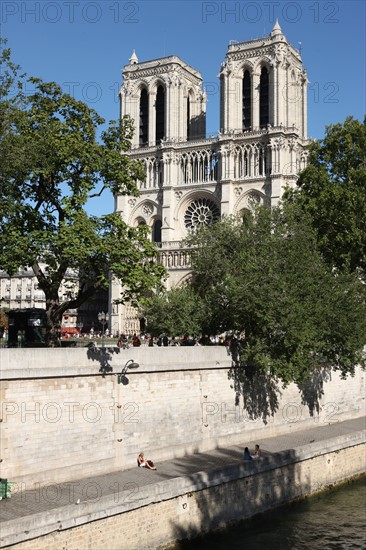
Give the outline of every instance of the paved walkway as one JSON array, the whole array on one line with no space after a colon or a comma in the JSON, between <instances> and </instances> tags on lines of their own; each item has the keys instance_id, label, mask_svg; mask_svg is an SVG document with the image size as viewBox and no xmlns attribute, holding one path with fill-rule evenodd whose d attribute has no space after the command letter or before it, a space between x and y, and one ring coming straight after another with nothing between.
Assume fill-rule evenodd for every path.
<instances>
[{"instance_id":1,"label":"paved walkway","mask_svg":"<svg viewBox=\"0 0 366 550\"><path fill-rule=\"evenodd\" d=\"M115 494L117 502L119 492L128 490L138 499L138 492L139 488L162 481L178 477L186 476L203 471L207 472L242 461L243 447L247 446L252 450L255 443L260 443L263 456L269 456L279 452L298 448L311 443L324 441L333 438L366 429L366 416L352 420L323 425L314 422L314 427L301 431L291 431L296 429L289 423L289 433L275 438L262 438L258 441L245 441L242 445L220 448L207 452L193 454L159 463L157 471L136 468L85 478L73 482L52 485L38 490L22 491L16 491L12 498L0 501L0 521L4 523L8 520L20 518L41 512L53 510L72 503L98 500L101 496Z\"/></svg>"}]
</instances>

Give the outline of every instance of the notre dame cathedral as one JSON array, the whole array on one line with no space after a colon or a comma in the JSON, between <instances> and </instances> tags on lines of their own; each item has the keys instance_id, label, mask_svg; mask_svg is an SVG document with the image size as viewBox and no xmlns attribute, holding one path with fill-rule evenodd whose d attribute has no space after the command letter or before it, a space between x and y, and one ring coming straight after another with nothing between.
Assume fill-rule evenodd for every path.
<instances>
[{"instance_id":1,"label":"notre dame cathedral","mask_svg":"<svg viewBox=\"0 0 366 550\"><path fill-rule=\"evenodd\" d=\"M189 277L189 259L180 242L190 230L202 224L208 224L225 214L236 214L251 208L254 203L276 205L286 186L294 186L299 172L306 166L307 122L307 76L302 64L300 52L290 45L276 20L272 33L260 39L230 44L219 74L220 84L220 131L216 137L206 138L206 95L199 72L174 55L140 63L134 51L123 71L123 82L120 92L121 116L130 115L135 123L135 133L132 144L131 157L142 161L146 171L146 180L139 182L140 194L138 198L126 196L115 196L115 208L129 225L146 224L151 228L151 237L160 249L160 260L169 272L168 288L179 286ZM112 304L120 295L120 285L113 280L110 293L110 328L113 333L131 333L140 331L139 320L131 307Z\"/></svg>"}]
</instances>

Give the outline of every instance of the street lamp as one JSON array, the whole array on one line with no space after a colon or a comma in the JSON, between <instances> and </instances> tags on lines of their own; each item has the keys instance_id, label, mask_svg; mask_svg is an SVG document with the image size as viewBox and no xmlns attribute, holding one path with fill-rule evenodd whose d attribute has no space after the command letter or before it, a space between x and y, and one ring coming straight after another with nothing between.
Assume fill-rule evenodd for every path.
<instances>
[{"instance_id":1,"label":"street lamp","mask_svg":"<svg viewBox=\"0 0 366 550\"><path fill-rule=\"evenodd\" d=\"M105 326L108 322L109 321L109 317L108 313L101 312L99 313L98 314L98 319L99 321L102 325L102 347L104 347L104 342Z\"/></svg>"},{"instance_id":2,"label":"street lamp","mask_svg":"<svg viewBox=\"0 0 366 550\"><path fill-rule=\"evenodd\" d=\"M127 361L125 365L122 369L121 373L118 374L118 384L122 383L122 384L126 385L128 384L128 380L126 376L127 371L130 369L136 369L140 367L140 365L131 359Z\"/></svg>"}]
</instances>

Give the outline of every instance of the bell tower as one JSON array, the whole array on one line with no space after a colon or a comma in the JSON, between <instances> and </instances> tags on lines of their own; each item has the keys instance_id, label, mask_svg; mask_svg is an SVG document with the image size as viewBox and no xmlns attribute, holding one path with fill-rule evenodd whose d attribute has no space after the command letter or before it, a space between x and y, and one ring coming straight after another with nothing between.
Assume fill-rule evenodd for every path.
<instances>
[{"instance_id":1,"label":"bell tower","mask_svg":"<svg viewBox=\"0 0 366 550\"><path fill-rule=\"evenodd\" d=\"M135 122L135 131L132 148L159 146L163 141L174 142L204 138L206 130L206 96L202 88L202 79L200 73L188 65L177 56L171 56L140 63L134 50L129 65L124 66L123 75L123 82L120 92L120 104L121 116L130 115Z\"/></svg>"},{"instance_id":2,"label":"bell tower","mask_svg":"<svg viewBox=\"0 0 366 550\"><path fill-rule=\"evenodd\" d=\"M307 79L306 72L302 68L300 53L288 43L277 20L272 31L267 37L251 41L231 43L219 75L220 79L221 106L220 113L220 129L221 133L253 131L269 127L295 127L299 137L303 139L307 138L307 112L306 108L307 96Z\"/></svg>"}]
</instances>

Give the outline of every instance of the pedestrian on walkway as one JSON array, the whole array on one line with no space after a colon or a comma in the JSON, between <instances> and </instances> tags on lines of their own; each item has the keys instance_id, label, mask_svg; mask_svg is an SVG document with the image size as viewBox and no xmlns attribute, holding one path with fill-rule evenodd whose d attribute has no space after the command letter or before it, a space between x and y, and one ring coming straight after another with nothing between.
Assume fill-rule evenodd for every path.
<instances>
[{"instance_id":1,"label":"pedestrian on walkway","mask_svg":"<svg viewBox=\"0 0 366 550\"><path fill-rule=\"evenodd\" d=\"M245 461L252 460L252 457L249 451L249 448L247 447L245 447L244 451L243 460Z\"/></svg>"},{"instance_id":2,"label":"pedestrian on walkway","mask_svg":"<svg viewBox=\"0 0 366 550\"><path fill-rule=\"evenodd\" d=\"M138 467L143 467L148 469L155 470L157 469L154 464L153 461L149 460L146 460L144 457L144 453L142 452L139 453L137 460Z\"/></svg>"},{"instance_id":3,"label":"pedestrian on walkway","mask_svg":"<svg viewBox=\"0 0 366 550\"><path fill-rule=\"evenodd\" d=\"M261 456L261 452L259 444L256 444L255 447L254 453L251 455L252 459L258 460Z\"/></svg>"}]
</instances>

